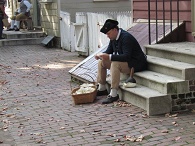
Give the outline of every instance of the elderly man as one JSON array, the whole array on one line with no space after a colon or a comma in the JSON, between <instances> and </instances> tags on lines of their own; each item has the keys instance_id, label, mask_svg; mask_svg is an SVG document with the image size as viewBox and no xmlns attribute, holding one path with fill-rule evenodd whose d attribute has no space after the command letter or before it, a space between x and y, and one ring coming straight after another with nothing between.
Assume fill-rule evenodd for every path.
<instances>
[{"instance_id":1,"label":"elderly man","mask_svg":"<svg viewBox=\"0 0 195 146\"><path fill-rule=\"evenodd\" d=\"M19 3L20 1L20 6L16 13L16 15L11 17L11 27L6 31L11 31L16 30L14 31L19 31L20 25L20 20L28 18L30 15L30 10L31 6L32 6L28 0L18 0Z\"/></svg>"},{"instance_id":2,"label":"elderly man","mask_svg":"<svg viewBox=\"0 0 195 146\"><path fill-rule=\"evenodd\" d=\"M102 104L106 104L111 103L118 100L120 96L116 93L119 87L120 79L120 73L124 73L129 74L132 67L133 67L135 72L146 70L147 66L147 61L146 56L143 52L139 44L135 38L128 32L118 27L118 21L108 19L103 26L100 31L105 34L107 35L107 36L110 40L107 50L105 52L95 55L95 59L99 59L98 65L98 69L97 82L99 84L98 88L97 95L98 96L108 95L106 99L103 100ZM109 96L108 93L106 89L106 81L107 69L110 69L111 77L111 88Z\"/></svg>"},{"instance_id":3,"label":"elderly man","mask_svg":"<svg viewBox=\"0 0 195 146\"><path fill-rule=\"evenodd\" d=\"M3 27L3 20L5 17L6 16L5 12L4 3L5 5L5 0L0 0L0 39L5 39L2 37Z\"/></svg>"}]
</instances>

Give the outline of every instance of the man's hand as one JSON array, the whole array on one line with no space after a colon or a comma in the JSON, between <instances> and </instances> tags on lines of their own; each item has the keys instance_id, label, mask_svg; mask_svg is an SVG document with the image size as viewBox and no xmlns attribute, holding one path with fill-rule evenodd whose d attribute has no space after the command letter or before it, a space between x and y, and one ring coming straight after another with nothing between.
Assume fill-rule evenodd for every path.
<instances>
[{"instance_id":1,"label":"man's hand","mask_svg":"<svg viewBox=\"0 0 195 146\"><path fill-rule=\"evenodd\" d=\"M105 60L109 60L109 54L103 53L99 53L95 55L95 59L98 60L98 59Z\"/></svg>"}]
</instances>

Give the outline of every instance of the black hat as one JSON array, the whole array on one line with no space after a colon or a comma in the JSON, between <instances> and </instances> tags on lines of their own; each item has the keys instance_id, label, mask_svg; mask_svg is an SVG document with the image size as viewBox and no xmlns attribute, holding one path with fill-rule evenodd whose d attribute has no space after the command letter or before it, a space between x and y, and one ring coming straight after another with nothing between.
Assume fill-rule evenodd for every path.
<instances>
[{"instance_id":1,"label":"black hat","mask_svg":"<svg viewBox=\"0 0 195 146\"><path fill-rule=\"evenodd\" d=\"M100 31L101 32L105 34L109 31L114 28L118 25L118 21L110 19L107 19Z\"/></svg>"}]
</instances>

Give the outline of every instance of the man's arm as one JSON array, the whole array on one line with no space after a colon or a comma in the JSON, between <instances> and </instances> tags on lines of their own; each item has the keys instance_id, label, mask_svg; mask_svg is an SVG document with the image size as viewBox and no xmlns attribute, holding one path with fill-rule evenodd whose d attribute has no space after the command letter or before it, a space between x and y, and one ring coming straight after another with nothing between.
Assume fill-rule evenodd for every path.
<instances>
[{"instance_id":1,"label":"man's arm","mask_svg":"<svg viewBox=\"0 0 195 146\"><path fill-rule=\"evenodd\" d=\"M28 2L29 1L24 1L24 3L27 7L26 13L27 12L29 12L32 6L33 5Z\"/></svg>"},{"instance_id":2,"label":"man's arm","mask_svg":"<svg viewBox=\"0 0 195 146\"><path fill-rule=\"evenodd\" d=\"M133 48L134 46L133 40L132 40L131 36L127 35L124 35L124 36L120 38L120 43L119 48L120 46L119 50L123 52L119 54L121 55L112 55L111 60L112 61L129 62L127 61L131 60Z\"/></svg>"}]
</instances>

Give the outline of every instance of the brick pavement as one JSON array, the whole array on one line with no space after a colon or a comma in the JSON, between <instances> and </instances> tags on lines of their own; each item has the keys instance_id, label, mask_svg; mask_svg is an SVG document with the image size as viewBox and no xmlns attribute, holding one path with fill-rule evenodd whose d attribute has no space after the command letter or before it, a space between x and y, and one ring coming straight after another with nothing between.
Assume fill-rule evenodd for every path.
<instances>
[{"instance_id":1,"label":"brick pavement","mask_svg":"<svg viewBox=\"0 0 195 146\"><path fill-rule=\"evenodd\" d=\"M178 146L182 145L195 146L195 111L189 111L177 114L162 115L150 117L145 116L145 111L137 107L121 102L102 106L99 102L101 98L93 104L79 105L75 106L70 95L71 90L70 85L70 76L68 72L71 68L80 62L84 58L78 57L77 53L73 53L58 49L49 49L36 45L29 46L9 46L0 48L0 75L1 83L4 84L1 88L0 97L0 146L138 146L151 146L155 145L160 146ZM77 83L71 83L72 88L77 87Z\"/></svg>"}]
</instances>

